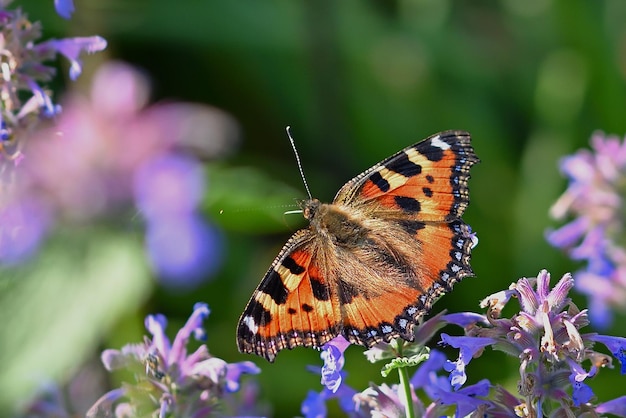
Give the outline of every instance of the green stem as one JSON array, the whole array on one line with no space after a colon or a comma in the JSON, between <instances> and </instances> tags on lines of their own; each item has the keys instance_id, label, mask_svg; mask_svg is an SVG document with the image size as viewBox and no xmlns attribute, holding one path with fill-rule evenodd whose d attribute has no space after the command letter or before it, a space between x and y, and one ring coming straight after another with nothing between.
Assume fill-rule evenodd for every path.
<instances>
[{"instance_id":1,"label":"green stem","mask_svg":"<svg viewBox=\"0 0 626 418\"><path fill-rule=\"evenodd\" d=\"M410 381L408 373L407 367L399 367L398 370L399 373L400 387L403 388L406 402L405 403L405 414L406 418L415 418L414 409L412 399L412 393L410 385ZM401 349L401 344L400 342L398 349L400 358L402 356Z\"/></svg>"},{"instance_id":2,"label":"green stem","mask_svg":"<svg viewBox=\"0 0 626 418\"><path fill-rule=\"evenodd\" d=\"M405 407L405 414L407 418L414 418L414 411L412 399L412 393L407 369L406 367L402 367L398 369L399 371L400 381L400 385L404 390L406 402Z\"/></svg>"}]
</instances>

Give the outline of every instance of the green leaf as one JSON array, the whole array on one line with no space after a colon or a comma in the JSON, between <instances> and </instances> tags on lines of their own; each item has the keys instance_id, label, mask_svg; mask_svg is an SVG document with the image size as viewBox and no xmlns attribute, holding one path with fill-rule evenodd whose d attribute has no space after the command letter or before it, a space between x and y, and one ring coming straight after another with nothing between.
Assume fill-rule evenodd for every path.
<instances>
[{"instance_id":1,"label":"green leaf","mask_svg":"<svg viewBox=\"0 0 626 418\"><path fill-rule=\"evenodd\" d=\"M19 266L0 270L0 339L2 346L0 361L2 368L0 375L0 408L24 401L45 383L60 382L71 377L89 353L93 353L104 335L122 315L135 311L149 293L151 282L142 246L136 238L113 233L109 230L89 228L77 233L76 229L51 239L37 257Z\"/></svg>"}]
</instances>

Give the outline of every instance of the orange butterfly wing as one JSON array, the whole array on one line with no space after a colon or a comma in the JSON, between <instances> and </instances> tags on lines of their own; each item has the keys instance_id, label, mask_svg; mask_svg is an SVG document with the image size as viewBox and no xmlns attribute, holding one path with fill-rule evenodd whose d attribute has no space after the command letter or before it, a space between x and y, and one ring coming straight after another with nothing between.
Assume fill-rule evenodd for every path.
<instances>
[{"instance_id":1,"label":"orange butterfly wing","mask_svg":"<svg viewBox=\"0 0 626 418\"><path fill-rule=\"evenodd\" d=\"M299 346L318 347L341 333L352 342L367 346L399 336L411 340L413 327L441 294L450 290L453 284L472 273L469 260L474 239L469 228L460 218L469 201L467 184L470 167L478 161L470 144L469 134L457 131L439 133L399 152L354 178L340 189L332 204L324 205L315 200L307 201L304 206L305 216L311 223L309 229L298 231L287 243L253 295L240 320L238 331L239 351L258 354L272 361L281 349Z\"/></svg>"}]
</instances>

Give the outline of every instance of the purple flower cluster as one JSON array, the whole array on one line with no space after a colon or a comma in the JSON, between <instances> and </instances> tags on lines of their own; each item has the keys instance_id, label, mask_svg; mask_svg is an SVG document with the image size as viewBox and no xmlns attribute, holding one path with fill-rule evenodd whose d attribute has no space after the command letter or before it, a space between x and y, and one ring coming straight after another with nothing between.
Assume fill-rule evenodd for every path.
<instances>
[{"instance_id":1,"label":"purple flower cluster","mask_svg":"<svg viewBox=\"0 0 626 418\"><path fill-rule=\"evenodd\" d=\"M624 310L626 303L626 253L624 235L626 228L624 221L624 205L626 173L626 142L614 136L606 136L597 132L591 139L592 150L580 150L573 155L565 157L560 164L561 171L569 180L568 188L551 209L551 214L558 219L565 219L568 215L574 218L563 226L547 234L547 238L551 245L567 250L572 259L585 262L583 269L574 273L579 291L588 295L590 312L595 326L605 328L612 323L612 309Z\"/></svg>"},{"instance_id":2,"label":"purple flower cluster","mask_svg":"<svg viewBox=\"0 0 626 418\"><path fill-rule=\"evenodd\" d=\"M193 353L188 353L187 346L192 335L197 339L204 340L205 334L201 324L210 313L206 304L197 303L187 322L178 332L172 343L165 334L167 319L162 315L149 315L146 319L145 324L152 337L139 344L128 344L120 350L106 349L102 354L102 360L107 370L111 371L121 369L132 371L136 379L134 383L127 382L120 388L112 390L100 398L87 414L88 417L174 416L199 417L211 416L216 413L237 415L243 412L238 409L226 411L229 404L226 399L241 389L241 375L246 374L256 374L261 371L252 362L228 363L221 359L210 355L206 346L202 344ZM243 399L236 402L230 402L231 406L247 407L251 404L250 400Z\"/></svg>"},{"instance_id":3,"label":"purple flower cluster","mask_svg":"<svg viewBox=\"0 0 626 418\"><path fill-rule=\"evenodd\" d=\"M70 61L70 77L73 81L80 75L82 68L80 57L83 52L91 53L101 51L106 48L106 41L98 36L69 38L39 42L42 30L39 22L30 22L27 16L19 9L6 8L11 1L4 1L0 7L0 33L2 41L0 45L0 76L2 80L0 84L0 168L4 171L9 171L10 163L20 159L20 151L25 137L37 126L40 120L50 118L58 114L61 108L52 101L51 94L41 85L50 81L56 72L55 68L45 64L60 54ZM58 12L68 18L73 10L73 2L66 0L57 0L55 4Z\"/></svg>"},{"instance_id":4,"label":"purple flower cluster","mask_svg":"<svg viewBox=\"0 0 626 418\"><path fill-rule=\"evenodd\" d=\"M593 349L596 344L604 345L622 364L621 372L626 375L626 338L580 333L580 329L588 324L587 311L578 309L566 295L575 283L568 273L550 290L549 285L550 275L542 270L536 278L521 278L507 290L488 296L480 305L488 310L485 316L473 313L439 314L417 327L414 343L395 341L389 344L381 343L365 352L371 362L392 358L389 364L399 368L421 364L411 379L409 392L415 416L436 417L453 415L457 417L474 416L517 417L560 416L581 416L586 413L609 414L626 417L626 396L602 403L595 403L592 388L584 381L597 375L601 368L612 367L612 358ZM344 364L343 353L348 345L341 336L325 345L322 355L325 364L322 368L322 383L326 388L320 393L310 392L302 405L302 412L307 418L326 416L326 400L337 398L343 411L352 417L381 416L403 416L407 402L406 391L399 385L372 385L363 392L358 392L341 382L346 373L341 370ZM519 358L519 370L518 395L513 395L500 386L493 386L487 379L465 387L467 378L466 369L472 359L481 355L487 346ZM451 336L442 332L440 344L459 348L459 357L454 361L447 360L442 352L431 350L429 356L423 356L424 345L439 329L448 324L462 327L466 334L462 336ZM510 318L501 318L502 310L511 299L518 299L521 310Z\"/></svg>"}]
</instances>

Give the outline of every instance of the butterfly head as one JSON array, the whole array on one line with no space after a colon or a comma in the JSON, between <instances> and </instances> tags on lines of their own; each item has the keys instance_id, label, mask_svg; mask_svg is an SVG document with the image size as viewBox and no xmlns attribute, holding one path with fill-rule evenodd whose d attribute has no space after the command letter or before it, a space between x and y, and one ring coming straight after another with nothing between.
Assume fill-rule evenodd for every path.
<instances>
[{"instance_id":1,"label":"butterfly head","mask_svg":"<svg viewBox=\"0 0 626 418\"><path fill-rule=\"evenodd\" d=\"M322 204L318 199L308 199L300 202L299 204L302 210L304 218L310 221L317 215L319 209Z\"/></svg>"}]
</instances>

